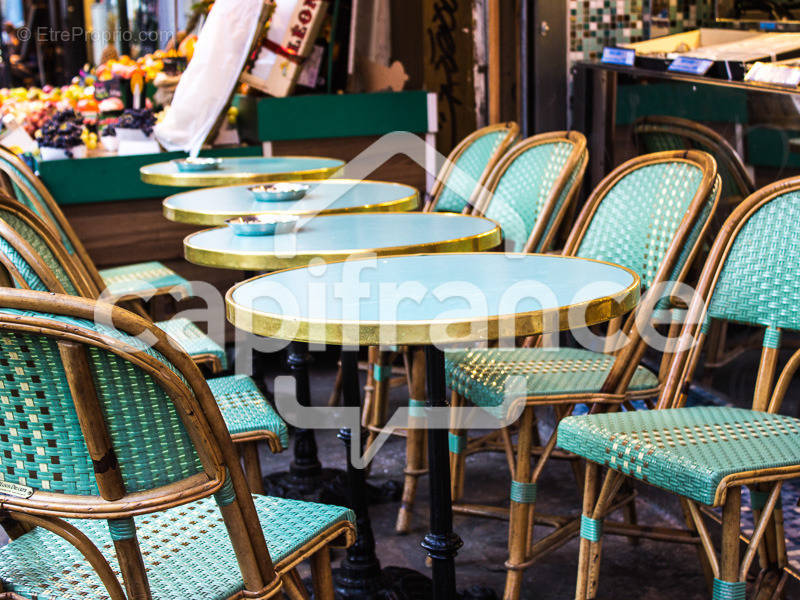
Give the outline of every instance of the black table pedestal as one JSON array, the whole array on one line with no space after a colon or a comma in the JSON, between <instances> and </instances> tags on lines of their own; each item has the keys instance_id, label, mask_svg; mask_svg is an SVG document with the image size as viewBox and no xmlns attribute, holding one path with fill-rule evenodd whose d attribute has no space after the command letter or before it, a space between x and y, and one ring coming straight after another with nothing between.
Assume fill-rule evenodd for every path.
<instances>
[{"instance_id":1,"label":"black table pedestal","mask_svg":"<svg viewBox=\"0 0 800 600\"><path fill-rule=\"evenodd\" d=\"M318 456L318 450L314 430L297 427L294 431L293 459L288 472L272 473L263 479L265 494L279 497L315 501L329 504L344 505L348 503L350 485L348 472L337 469L322 468ZM291 342L288 351L287 362L290 372L295 380L296 399L301 406L311 406L311 400L309 374L309 366L312 361L307 344L302 342ZM389 481L380 486L365 484L367 501L372 504L398 501L403 490L398 481ZM360 398L359 385L356 371L357 398Z\"/></svg>"},{"instance_id":2,"label":"black table pedestal","mask_svg":"<svg viewBox=\"0 0 800 600\"><path fill-rule=\"evenodd\" d=\"M423 575L408 569L392 567L382 570L375 549L375 542L368 507L368 493L364 470L355 467L351 460L352 431L342 428L337 436L344 442L347 464L348 505L356 515L357 538L334 573L334 585L337 598L357 600L421 600L430 598L430 580ZM357 351L342 351L342 389L344 406L361 408L361 394L358 374ZM359 438L359 455L363 452L363 434Z\"/></svg>"},{"instance_id":3,"label":"black table pedestal","mask_svg":"<svg viewBox=\"0 0 800 600\"><path fill-rule=\"evenodd\" d=\"M421 545L432 559L434 599L447 599L456 597L455 571L454 559L463 542L452 530L452 508L450 484L449 451L447 431L443 429L428 429L429 482L430 490L430 531L425 537ZM433 346L428 346L425 353L426 359L426 378L427 392L426 405L430 407L446 407L446 393L444 375L444 353Z\"/></svg>"},{"instance_id":4,"label":"black table pedestal","mask_svg":"<svg viewBox=\"0 0 800 600\"><path fill-rule=\"evenodd\" d=\"M317 446L314 430L297 428L294 433L293 459L288 472L274 473L264 478L264 488L267 495L298 499L313 499L319 495L321 486L335 477L335 472L331 473L330 470L323 470L317 454ZM309 366L311 359L307 343L292 342L288 348L287 362L290 372L295 380L296 399L301 406L310 406Z\"/></svg>"}]
</instances>

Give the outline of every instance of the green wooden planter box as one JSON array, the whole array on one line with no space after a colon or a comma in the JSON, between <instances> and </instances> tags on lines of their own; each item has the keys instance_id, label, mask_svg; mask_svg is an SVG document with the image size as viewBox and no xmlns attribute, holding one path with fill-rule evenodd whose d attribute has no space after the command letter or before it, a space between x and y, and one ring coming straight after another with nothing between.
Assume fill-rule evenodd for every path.
<instances>
[{"instance_id":1,"label":"green wooden planter box","mask_svg":"<svg viewBox=\"0 0 800 600\"><path fill-rule=\"evenodd\" d=\"M424 91L403 91L357 94L330 94L294 96L284 98L258 97L238 95L234 98L234 104L239 110L238 125L241 138L250 143L272 141L294 140L383 135L395 131L405 131L420 133L435 131L436 115L435 95Z\"/></svg>"},{"instance_id":2,"label":"green wooden planter box","mask_svg":"<svg viewBox=\"0 0 800 600\"><path fill-rule=\"evenodd\" d=\"M186 152L165 152L151 154L42 161L37 162L37 171L43 182L61 205L120 201L137 199L160 198L185 190L171 187L150 185L142 182L139 175L139 168L148 164L186 157ZM262 156L262 146L241 146L232 148L220 148L201 152L201 156L221 157Z\"/></svg>"}]
</instances>

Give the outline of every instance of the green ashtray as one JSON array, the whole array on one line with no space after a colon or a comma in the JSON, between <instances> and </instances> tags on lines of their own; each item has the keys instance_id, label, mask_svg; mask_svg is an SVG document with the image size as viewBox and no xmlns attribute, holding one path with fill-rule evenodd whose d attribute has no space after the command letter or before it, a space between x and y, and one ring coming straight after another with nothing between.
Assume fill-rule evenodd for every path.
<instances>
[{"instance_id":1,"label":"green ashtray","mask_svg":"<svg viewBox=\"0 0 800 600\"><path fill-rule=\"evenodd\" d=\"M266 202L291 201L299 200L304 197L310 188L308 184L288 182L280 182L272 184L267 184L251 186L248 189L256 200Z\"/></svg>"},{"instance_id":2,"label":"green ashtray","mask_svg":"<svg viewBox=\"0 0 800 600\"><path fill-rule=\"evenodd\" d=\"M179 171L184 172L194 172L215 170L219 168L221 164L221 159L217 158L187 158L185 159L176 159L174 161Z\"/></svg>"},{"instance_id":3,"label":"green ashtray","mask_svg":"<svg viewBox=\"0 0 800 600\"><path fill-rule=\"evenodd\" d=\"M251 215L229 219L225 221L235 235L242 236L263 236L272 235L293 232L299 217L288 215L274 215L266 214L264 215Z\"/></svg>"}]
</instances>

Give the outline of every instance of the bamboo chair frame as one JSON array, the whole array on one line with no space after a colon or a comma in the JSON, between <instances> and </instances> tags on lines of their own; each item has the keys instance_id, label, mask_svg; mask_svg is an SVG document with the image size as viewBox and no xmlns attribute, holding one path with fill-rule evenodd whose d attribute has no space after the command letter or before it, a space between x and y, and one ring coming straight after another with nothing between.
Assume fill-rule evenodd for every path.
<instances>
[{"instance_id":1,"label":"bamboo chair frame","mask_svg":"<svg viewBox=\"0 0 800 600\"><path fill-rule=\"evenodd\" d=\"M32 211L9 196L0 193L0 207L12 213L23 221L43 238L58 262L74 285L78 294L86 298L98 299L103 288L98 286L95 278L83 263L65 249L59 235L47 222ZM31 265L38 264L36 271L39 276L51 290L60 293L67 293L57 280L51 270L27 241L23 239L7 224L3 222L3 230L10 242L15 239L14 246L19 247L22 254ZM220 359L212 354L198 354L193 357L198 364L207 366L212 374L221 371ZM131 310L145 318L149 318L145 311ZM125 302L125 308L133 310L132 302ZM0 258L7 270L9 268L4 259ZM18 275L14 275L16 281Z\"/></svg>"},{"instance_id":2,"label":"bamboo chair frame","mask_svg":"<svg viewBox=\"0 0 800 600\"><path fill-rule=\"evenodd\" d=\"M513 481L536 485L548 461L553 458L570 460L578 485L583 481L583 469L575 455L557 450L555 429L549 440L540 440L534 409L545 406L553 408L557 425L579 403L592 404L591 410L618 410L620 405L636 399L656 398L663 382L653 389L628 392L627 388L647 347L635 325L638 312L653 309L646 301L634 312L609 324L609 331L620 330L630 338L625 347L615 353L614 363L600 391L593 393L519 397L515 402L523 404L522 415L516 425L467 442L465 452L451 453L453 510L458 513L509 520L509 558L506 563L507 575L505 599L519 598L523 572L545 554L568 542L578 534L579 521L565 515L535 514L535 502L511 502L510 508L456 503L464 490L464 469L466 456L482 451L499 451L505 453ZM671 279L679 259L694 229L703 217L704 208L718 183L715 160L707 153L692 150L660 152L635 158L621 165L604 178L591 194L578 217L563 251L564 256L576 255L597 211L605 197L622 178L639 168L665 162L688 162L700 168L703 175L697 190L653 278L653 286ZM668 534L662 530L646 532L637 528L633 492L624 489L621 495L614 493L612 510L623 509L626 523L620 525L632 541L639 537ZM719 194L713 198L711 208L675 281L684 281L707 236ZM553 531L537 542L533 538L534 524L552 527ZM670 356L665 354L659 376L665 375ZM454 405L463 405L465 399L453 392ZM450 433L464 435L458 423L454 423ZM540 345L541 339L526 340L526 345ZM511 440L515 429L519 435L515 446Z\"/></svg>"},{"instance_id":3,"label":"bamboo chair frame","mask_svg":"<svg viewBox=\"0 0 800 600\"><path fill-rule=\"evenodd\" d=\"M12 213L37 233L46 244L72 283L78 295L93 300L98 299L99 293L92 279L77 260L65 250L55 232L30 210L0 193L0 207ZM280 439L274 432L264 429L233 434L232 438L240 452L244 462L246 475L254 493L263 493L263 484L261 480L261 467L257 447L257 443L264 441L272 453L283 451ZM60 294L67 294L62 284L36 250L20 234L0 217L0 237L13 247L26 261L46 286L49 291ZM0 253L0 264L20 289L29 289L28 284L15 265L9 262L3 253ZM203 356L191 357L195 363L206 364L209 360Z\"/></svg>"},{"instance_id":4,"label":"bamboo chair frame","mask_svg":"<svg viewBox=\"0 0 800 600\"><path fill-rule=\"evenodd\" d=\"M479 129L470 134L462 140L458 144L449 154L444 164L438 172L430 193L430 198L426 203L423 209L424 212L430 212L435 210L442 193L446 187L447 180L454 170L457 161L474 142L485 135L499 131L506 131L507 135L494 151L477 181L475 187L462 213L469 214L473 212L476 200L479 192L485 184L487 179L497 163L507 150L512 146L519 136L519 127L517 123L509 121L509 122L493 124Z\"/></svg>"},{"instance_id":5,"label":"bamboo chair frame","mask_svg":"<svg viewBox=\"0 0 800 600\"><path fill-rule=\"evenodd\" d=\"M3 495L1 510L13 519L29 525L41 526L55 533L76 547L96 569L111 599L122 600L127 597L147 599L151 597L146 572L136 537L114 541L127 596L98 549L79 531L62 519L126 519L163 510L207 497L219 491L227 479L232 483L233 501L219 506L243 576L244 590L232 598L271 598L281 591L283 580L297 562L317 553L327 552L328 538L319 540L283 561L284 570L276 569L271 560L262 529L250 525L260 521L231 439L213 396L194 362L183 352L175 349L164 334L145 320L119 307L105 305L101 308L117 329L134 336L147 332L156 341L153 347L178 369L180 375L164 367L160 360L120 339L70 323L55 321L35 315L0 315L0 331L43 335L56 340L89 454L95 462L95 475L99 496L52 493L39 489L28 498ZM114 452L89 368L86 347L95 347L113 353L150 375L170 398L198 454L203 472L156 488L130 493L126 490L118 465L108 459ZM37 291L2 288L0 292L0 307L25 311L33 311L93 321L100 304L89 299ZM349 544L355 538L351 524L336 528L337 537ZM0 597L17 598L16 594L2 593ZM324 560L317 558L315 563L324 567ZM329 575L322 573L323 581L329 581ZM333 598L331 589L324 597Z\"/></svg>"},{"instance_id":6,"label":"bamboo chair frame","mask_svg":"<svg viewBox=\"0 0 800 600\"><path fill-rule=\"evenodd\" d=\"M8 149L0 145L0 171L5 179L4 186L12 198L14 194L9 183L13 182L33 206L37 206L37 212L60 240L59 229L63 231L83 267L99 290L104 290L106 286L94 262L89 255L80 239L61 210L55 199L41 180L18 156ZM143 315L147 314L142 301L137 295L114 297L115 302L123 302L127 308ZM167 295L171 297L177 290L185 298L185 292L179 288L174 290L175 285L154 289L153 296ZM10 162L22 176L5 166ZM34 188L42 200L29 191ZM44 215L52 215L52 221L48 218Z\"/></svg>"},{"instance_id":7,"label":"bamboo chair frame","mask_svg":"<svg viewBox=\"0 0 800 600\"><path fill-rule=\"evenodd\" d=\"M126 519L167 509L207 497L219 491L229 477L235 500L220 509L242 573L245 590L232 596L230 600L272 598L283 589L293 600L307 599L306 590L297 587L296 565L310 558L317 597L333 600L328 545L334 543L349 546L355 539L354 525L343 521L314 538L276 565L271 560L262 529L251 525L259 522L250 491L225 423L204 378L190 357L174 347L165 334L146 320L119 307L101 304L88 299L36 291L0 288L0 307L94 320L100 307L117 329L133 336L146 332L156 340L153 347L180 371L180 376L164 366L159 360L119 339L73 325L33 316L0 315L0 331L17 331L45 335L57 341L90 456L97 462L113 452L106 423L99 406L86 356L86 347L95 347L112 352L147 372L170 397L197 451L204 472L158 488L132 493L126 491L117 466L98 465L95 474L100 496L61 494L38 490L28 499L4 495L0 509L12 519L28 525L41 526L55 533L76 547L96 569L112 599L150 598L147 576L136 538L114 542L127 593L126 597L104 557L86 536L63 519ZM19 599L17 595L0 591L0 598Z\"/></svg>"},{"instance_id":8,"label":"bamboo chair frame","mask_svg":"<svg viewBox=\"0 0 800 600\"><path fill-rule=\"evenodd\" d=\"M783 467L735 473L723 478L716 491L713 506L722 507L722 540L718 557L703 517L708 511L700 503L677 494L687 519L688 533L693 536L707 579L715 578L728 582L744 582L757 556L761 570L756 581L756 598L779 598L788 576L788 563L783 526L783 510L778 501L783 482L800 476L800 464ZM750 218L769 202L788 192L800 190L800 176L779 181L757 191L742 202L725 222L712 247L702 272L694 302L690 307L683 333L694 340L690 347L674 354L656 409L681 408L686 402L688 386L699 363L704 343L711 338L701 329L715 288L737 236ZM778 356L780 348L765 345L762 350L752 404L752 410L774 414L779 412L790 383L800 367L800 351L795 351L779 373ZM603 488L598 495L599 465L588 460L584 489L583 516L601 519L608 513L609 489L628 477L617 471L608 470L603 483ZM602 538L595 542L581 538L576 598L580 600L596 597L598 585ZM754 532L749 540L742 537L740 530L741 488L745 485L768 496L762 510L754 510ZM740 540L747 541L748 547L740 561Z\"/></svg>"},{"instance_id":9,"label":"bamboo chair frame","mask_svg":"<svg viewBox=\"0 0 800 600\"><path fill-rule=\"evenodd\" d=\"M574 206L575 199L580 192L585 171L588 164L587 142L584 135L576 131L556 131L535 135L519 142L507 151L494 168L488 177L485 185L477 198L473 214L484 216L492 201L496 189L508 169L520 155L533 148L550 143L563 142L572 143L572 150L551 190L534 227L521 252L541 252L550 250L566 216ZM555 215L558 200L569 184L573 176L574 183Z\"/></svg>"},{"instance_id":10,"label":"bamboo chair frame","mask_svg":"<svg viewBox=\"0 0 800 600\"><path fill-rule=\"evenodd\" d=\"M523 252L541 251L549 249L580 191L588 159L585 136L575 131L557 131L535 135L517 143L501 158L488 177L485 185L477 196L473 214L483 215L490 205L494 193L506 172L520 156L533 148L546 144L565 142L572 145L572 150L550 190L535 224L524 246ZM425 436L415 429L395 431L397 435L406 436L407 453L403 495L396 522L396 531L403 533L408 532L412 508L416 497L417 478L427 472L425 461ZM365 395L364 424L368 431L367 445L371 444L381 431L386 420L390 382L386 377L376 380L374 367L368 371L367 385L372 393ZM390 367L394 353L372 349L372 360L379 374ZM412 398L418 401L424 399L424 378L421 385L414 382L409 373L408 387ZM560 207L557 202L566 191L566 195ZM408 357L404 355L405 363L409 362Z\"/></svg>"}]
</instances>

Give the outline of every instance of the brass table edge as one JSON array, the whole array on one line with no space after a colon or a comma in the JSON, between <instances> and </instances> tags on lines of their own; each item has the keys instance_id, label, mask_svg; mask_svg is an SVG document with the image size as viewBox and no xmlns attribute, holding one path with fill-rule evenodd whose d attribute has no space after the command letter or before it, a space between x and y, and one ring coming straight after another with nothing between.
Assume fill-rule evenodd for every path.
<instances>
[{"instance_id":1,"label":"brass table edge","mask_svg":"<svg viewBox=\"0 0 800 600\"><path fill-rule=\"evenodd\" d=\"M261 275L239 283L228 290L225 297L227 320L236 327L255 334L278 339L320 344L369 346L388 345L426 345L444 343L467 343L496 340L506 334L516 336L538 335L545 332L543 327L545 320L558 318L558 328L563 331L569 328L568 316L572 311L583 310L585 317L583 324L587 326L606 322L635 308L640 298L640 278L634 271L621 265L592 259L572 257L558 257L563 259L588 261L614 266L630 273L633 280L628 287L615 294L546 311L538 311L465 320L438 321L434 324L440 330L447 329L447 337L432 339L430 322L403 321L392 323L363 321L355 322L336 321L332 322L310 319L285 319L279 315L255 312L232 301L232 296L236 289L248 282L266 275ZM486 324L486 328L476 331L474 326ZM344 339L343 332L348 328L348 337ZM357 335L352 336L353 328L357 328Z\"/></svg>"}]
</instances>

